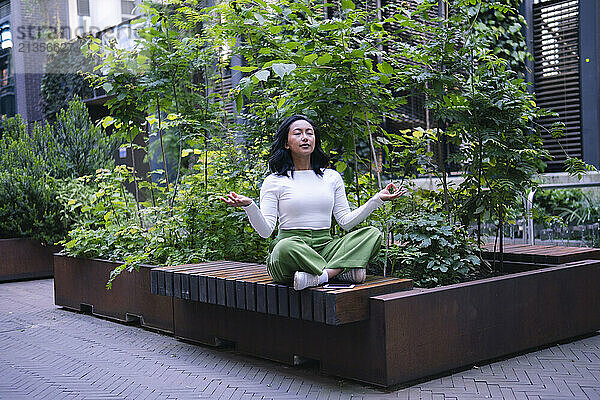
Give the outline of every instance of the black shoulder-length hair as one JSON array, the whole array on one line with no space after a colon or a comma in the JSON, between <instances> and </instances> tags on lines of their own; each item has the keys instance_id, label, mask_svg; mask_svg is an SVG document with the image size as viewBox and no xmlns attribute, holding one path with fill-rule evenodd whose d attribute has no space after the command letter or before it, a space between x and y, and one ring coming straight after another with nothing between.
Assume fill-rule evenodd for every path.
<instances>
[{"instance_id":1,"label":"black shoulder-length hair","mask_svg":"<svg viewBox=\"0 0 600 400\"><path fill-rule=\"evenodd\" d=\"M315 136L315 147L313 152L310 157L311 167L316 174L322 176L324 170L329 164L329 158L322 149L319 129L311 119L303 115L293 115L284 119L279 126L273 142L271 146L269 163L270 171L278 175L288 176L289 170L293 179L294 164L292 159L290 150L285 148L287 142L290 125L294 122L300 120L304 120L312 125Z\"/></svg>"}]
</instances>

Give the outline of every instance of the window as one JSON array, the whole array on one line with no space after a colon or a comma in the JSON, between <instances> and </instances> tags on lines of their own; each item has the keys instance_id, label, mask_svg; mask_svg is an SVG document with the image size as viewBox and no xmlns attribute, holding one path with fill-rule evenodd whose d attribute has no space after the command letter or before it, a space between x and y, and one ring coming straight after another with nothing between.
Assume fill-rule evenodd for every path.
<instances>
[{"instance_id":1,"label":"window","mask_svg":"<svg viewBox=\"0 0 600 400\"><path fill-rule=\"evenodd\" d=\"M0 49L6 49L11 48L13 47L12 36L9 22L6 22L1 25L0 26Z\"/></svg>"},{"instance_id":2,"label":"window","mask_svg":"<svg viewBox=\"0 0 600 400\"><path fill-rule=\"evenodd\" d=\"M89 0L77 0L77 12L79 16L90 16L90 9Z\"/></svg>"},{"instance_id":3,"label":"window","mask_svg":"<svg viewBox=\"0 0 600 400\"><path fill-rule=\"evenodd\" d=\"M10 51L0 51L0 93L2 93L7 87L12 86L11 72L10 63L11 63L10 56Z\"/></svg>"},{"instance_id":4,"label":"window","mask_svg":"<svg viewBox=\"0 0 600 400\"><path fill-rule=\"evenodd\" d=\"M7 117L11 117L15 115L15 108L16 106L14 92L14 83L11 68L11 48L0 49L0 119L4 119Z\"/></svg>"},{"instance_id":5,"label":"window","mask_svg":"<svg viewBox=\"0 0 600 400\"><path fill-rule=\"evenodd\" d=\"M535 60L534 67L534 84L537 106L556 112L558 116L549 115L541 117L537 122L544 128L542 135L544 147L554 157L547 164L546 172L555 172L563 170L566 153L571 157L581 158L583 151L581 117L581 94L579 60L579 2L575 0L540 1L533 5L533 55ZM564 137L556 138L551 133L552 127L557 121L565 124Z\"/></svg>"},{"instance_id":6,"label":"window","mask_svg":"<svg viewBox=\"0 0 600 400\"><path fill-rule=\"evenodd\" d=\"M134 14L135 2L136 1L126 0L121 0L121 13L124 15L130 15Z\"/></svg>"},{"instance_id":7,"label":"window","mask_svg":"<svg viewBox=\"0 0 600 400\"><path fill-rule=\"evenodd\" d=\"M0 19L7 17L10 15L10 1L0 1Z\"/></svg>"}]
</instances>

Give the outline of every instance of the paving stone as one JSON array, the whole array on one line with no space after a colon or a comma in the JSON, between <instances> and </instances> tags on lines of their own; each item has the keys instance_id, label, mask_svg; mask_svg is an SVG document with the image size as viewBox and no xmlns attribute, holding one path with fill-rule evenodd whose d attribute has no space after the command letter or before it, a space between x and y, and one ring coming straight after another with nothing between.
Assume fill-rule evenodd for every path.
<instances>
[{"instance_id":1,"label":"paving stone","mask_svg":"<svg viewBox=\"0 0 600 400\"><path fill-rule=\"evenodd\" d=\"M215 399L242 400L351 399L355 400L404 399L458 400L500 398L510 400L577 399L600 400L600 334L569 343L564 343L502 361L498 361L392 392L382 391L358 383L321 375L313 368L293 368L227 351L180 342L172 337L57 308L53 303L53 280L41 280L0 284L0 370L0 399L14 400L27 399L71 400L114 399Z\"/></svg>"}]
</instances>

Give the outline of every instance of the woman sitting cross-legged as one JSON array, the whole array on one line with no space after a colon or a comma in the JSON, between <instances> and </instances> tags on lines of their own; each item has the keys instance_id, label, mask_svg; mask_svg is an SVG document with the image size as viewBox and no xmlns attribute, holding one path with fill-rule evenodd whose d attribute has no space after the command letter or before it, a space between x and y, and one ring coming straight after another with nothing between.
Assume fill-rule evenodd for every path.
<instances>
[{"instance_id":1,"label":"woman sitting cross-legged","mask_svg":"<svg viewBox=\"0 0 600 400\"><path fill-rule=\"evenodd\" d=\"M327 168L329 159L322 149L318 128L310 119L301 115L295 115L285 119L279 127L271 149L269 165L272 173L264 180L260 194L260 208L248 197L232 192L221 199L229 205L244 208L253 227L261 237L268 238L273 231L279 218L279 231L276 239L271 243L266 264L268 272L274 281L282 283L293 283L294 289L299 290L324 284L334 277L341 281L360 283L365 281L367 262L379 253L383 236L377 228L367 227L353 231L340 238L334 238L330 235L331 213L344 230L349 230L362 221L385 201L395 199L403 193L391 183L361 206L351 212L346 196L344 183L341 176L337 171Z\"/></svg>"}]
</instances>

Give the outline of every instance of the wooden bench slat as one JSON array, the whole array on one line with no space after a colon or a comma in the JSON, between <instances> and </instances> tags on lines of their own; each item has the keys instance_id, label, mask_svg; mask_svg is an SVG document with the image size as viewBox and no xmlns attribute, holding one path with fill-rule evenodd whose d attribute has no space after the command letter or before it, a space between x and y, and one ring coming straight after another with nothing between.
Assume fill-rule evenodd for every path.
<instances>
[{"instance_id":1,"label":"wooden bench slat","mask_svg":"<svg viewBox=\"0 0 600 400\"><path fill-rule=\"evenodd\" d=\"M239 280L235 280L236 296L236 307L240 309L248 309L250 303L253 303L254 307L251 311L256 310L256 299L253 297L251 300L250 297L255 296L255 289L253 292L254 294L248 293L246 291L246 286L250 283L254 281L258 281L268 279L264 274L254 274Z\"/></svg>"},{"instance_id":2,"label":"wooden bench slat","mask_svg":"<svg viewBox=\"0 0 600 400\"><path fill-rule=\"evenodd\" d=\"M289 311L289 315L291 318L300 319L301 317L301 307L300 292L293 289L293 287L288 287L288 295Z\"/></svg>"},{"instance_id":3,"label":"wooden bench slat","mask_svg":"<svg viewBox=\"0 0 600 400\"><path fill-rule=\"evenodd\" d=\"M313 290L309 289L304 290L300 291L301 309L301 319L311 321L313 320L312 297Z\"/></svg>"},{"instance_id":4,"label":"wooden bench slat","mask_svg":"<svg viewBox=\"0 0 600 400\"><path fill-rule=\"evenodd\" d=\"M278 310L278 315L284 317L288 317L290 313L289 308L289 295L288 286L279 284L277 286Z\"/></svg>"},{"instance_id":5,"label":"wooden bench slat","mask_svg":"<svg viewBox=\"0 0 600 400\"><path fill-rule=\"evenodd\" d=\"M560 264L588 259L600 259L600 249L594 248L574 247L551 245L536 245L520 244L518 245L505 245L503 255L504 261L510 261L528 263L553 264ZM486 260L491 261L495 258L497 262L499 258L498 252L494 255L494 246L490 244L484 246L483 256Z\"/></svg>"},{"instance_id":6,"label":"wooden bench slat","mask_svg":"<svg viewBox=\"0 0 600 400\"><path fill-rule=\"evenodd\" d=\"M278 315L278 292L277 285L273 283L266 283L267 305L267 313L269 314Z\"/></svg>"},{"instance_id":7,"label":"wooden bench slat","mask_svg":"<svg viewBox=\"0 0 600 400\"><path fill-rule=\"evenodd\" d=\"M325 322L325 291L319 290L315 290L312 292L313 298L313 318L315 322Z\"/></svg>"},{"instance_id":8,"label":"wooden bench slat","mask_svg":"<svg viewBox=\"0 0 600 400\"><path fill-rule=\"evenodd\" d=\"M256 305L255 311L262 313L267 313L268 311L267 305L268 301L267 298L268 294L267 293L267 285L273 281L269 278L265 278L262 282L258 282L251 284L255 289L255 297L254 301Z\"/></svg>"},{"instance_id":9,"label":"wooden bench slat","mask_svg":"<svg viewBox=\"0 0 600 400\"><path fill-rule=\"evenodd\" d=\"M154 268L151 272L151 291L156 294L169 295L186 300L203 302L250 311L335 325L358 321L369 318L368 298L375 295L385 294L407 289L412 287L412 280L367 276L367 281L352 288L340 289L311 288L296 292L292 287L273 282L268 274L264 265L253 263L218 261L216 262Z\"/></svg>"},{"instance_id":10,"label":"wooden bench slat","mask_svg":"<svg viewBox=\"0 0 600 400\"><path fill-rule=\"evenodd\" d=\"M182 287L181 278L178 273L175 277L175 273L181 272L194 267L192 263L187 265L183 265L171 267L166 268L163 270L165 275L165 295L180 298L182 298ZM187 287L187 283L182 286Z\"/></svg>"}]
</instances>

